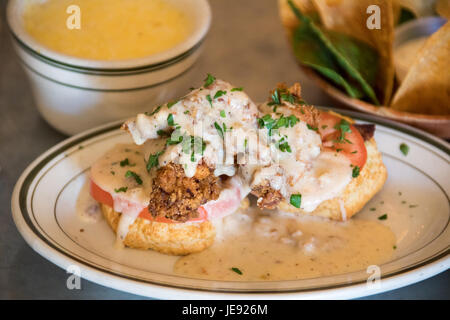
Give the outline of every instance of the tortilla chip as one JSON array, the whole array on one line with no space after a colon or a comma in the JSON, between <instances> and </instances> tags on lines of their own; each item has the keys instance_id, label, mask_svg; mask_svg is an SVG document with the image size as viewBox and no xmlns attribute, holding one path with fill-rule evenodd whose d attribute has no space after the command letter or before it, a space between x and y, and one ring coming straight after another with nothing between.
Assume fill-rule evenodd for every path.
<instances>
[{"instance_id":1,"label":"tortilla chip","mask_svg":"<svg viewBox=\"0 0 450 320\"><path fill-rule=\"evenodd\" d=\"M444 18L450 19L450 0L438 0L436 3L435 7L436 11L441 17L446 17Z\"/></svg>"},{"instance_id":2,"label":"tortilla chip","mask_svg":"<svg viewBox=\"0 0 450 320\"><path fill-rule=\"evenodd\" d=\"M434 11L435 5L436 0L393 0L396 2L402 7L406 8L407 9L413 13L416 17L422 17L427 16L434 15Z\"/></svg>"},{"instance_id":3,"label":"tortilla chip","mask_svg":"<svg viewBox=\"0 0 450 320\"><path fill-rule=\"evenodd\" d=\"M380 70L377 77L376 88L383 103L388 104L392 93L394 78L394 67L392 49L394 34L394 13L392 0L313 0L317 8L322 22L325 26L328 29L346 34L367 43L376 49L380 57ZM366 23L369 16L366 11L370 5L379 5L381 13L381 29L368 29Z\"/></svg>"},{"instance_id":4,"label":"tortilla chip","mask_svg":"<svg viewBox=\"0 0 450 320\"><path fill-rule=\"evenodd\" d=\"M450 73L448 72L450 68L450 22L448 22L443 26L429 38L419 53L414 62L396 93L392 102L392 108L397 110L423 114L444 115L450 114Z\"/></svg>"}]
</instances>

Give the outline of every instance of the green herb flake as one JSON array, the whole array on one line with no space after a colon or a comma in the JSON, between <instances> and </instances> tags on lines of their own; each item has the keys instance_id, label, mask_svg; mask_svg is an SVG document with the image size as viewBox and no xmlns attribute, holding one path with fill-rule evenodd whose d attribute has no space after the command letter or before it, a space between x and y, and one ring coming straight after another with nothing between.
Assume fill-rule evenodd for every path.
<instances>
[{"instance_id":1,"label":"green herb flake","mask_svg":"<svg viewBox=\"0 0 450 320\"><path fill-rule=\"evenodd\" d=\"M120 187L122 188L114 189L114 190L116 193L125 192L127 191L128 187Z\"/></svg>"},{"instance_id":2,"label":"green herb flake","mask_svg":"<svg viewBox=\"0 0 450 320\"><path fill-rule=\"evenodd\" d=\"M158 152L154 154L151 154L147 163L146 166L147 171L150 172L150 170L154 167L158 166L159 164L159 156L164 152L162 151Z\"/></svg>"},{"instance_id":3,"label":"green herb flake","mask_svg":"<svg viewBox=\"0 0 450 320\"><path fill-rule=\"evenodd\" d=\"M231 92L239 91L243 91L243 87L235 87L237 88L233 88L232 87Z\"/></svg>"},{"instance_id":4,"label":"green herb flake","mask_svg":"<svg viewBox=\"0 0 450 320\"><path fill-rule=\"evenodd\" d=\"M213 105L212 103L212 99L209 93L206 97L206 98L209 103L212 109Z\"/></svg>"},{"instance_id":5,"label":"green herb flake","mask_svg":"<svg viewBox=\"0 0 450 320\"><path fill-rule=\"evenodd\" d=\"M222 118L226 118L226 114L224 110L222 110L220 111L220 115Z\"/></svg>"},{"instance_id":6,"label":"green herb flake","mask_svg":"<svg viewBox=\"0 0 450 320\"><path fill-rule=\"evenodd\" d=\"M188 110L184 111L184 114L189 114L190 112L191 111Z\"/></svg>"},{"instance_id":7,"label":"green herb flake","mask_svg":"<svg viewBox=\"0 0 450 320\"><path fill-rule=\"evenodd\" d=\"M167 122L169 126L173 126L175 125L174 121L173 114L169 114L167 118Z\"/></svg>"},{"instance_id":8,"label":"green herb flake","mask_svg":"<svg viewBox=\"0 0 450 320\"><path fill-rule=\"evenodd\" d=\"M206 88L212 84L216 79L215 77L208 73L206 78L204 80L204 88Z\"/></svg>"},{"instance_id":9,"label":"green herb flake","mask_svg":"<svg viewBox=\"0 0 450 320\"><path fill-rule=\"evenodd\" d=\"M379 220L386 220L388 217L388 215L386 214L383 215L378 217Z\"/></svg>"},{"instance_id":10,"label":"green herb flake","mask_svg":"<svg viewBox=\"0 0 450 320\"><path fill-rule=\"evenodd\" d=\"M167 108L170 109L171 107L179 102L178 100L175 101L167 103Z\"/></svg>"},{"instance_id":11,"label":"green herb flake","mask_svg":"<svg viewBox=\"0 0 450 320\"><path fill-rule=\"evenodd\" d=\"M215 99L216 99L226 94L228 92L221 90L219 90L215 93L214 98Z\"/></svg>"},{"instance_id":12,"label":"green herb flake","mask_svg":"<svg viewBox=\"0 0 450 320\"><path fill-rule=\"evenodd\" d=\"M159 112L162 107L161 105L159 106L150 113L146 112L144 113L148 116L151 116Z\"/></svg>"},{"instance_id":13,"label":"green herb flake","mask_svg":"<svg viewBox=\"0 0 450 320\"><path fill-rule=\"evenodd\" d=\"M404 156L407 156L409 152L409 146L407 144L403 143L401 143L399 147L400 151L402 152Z\"/></svg>"},{"instance_id":14,"label":"green herb flake","mask_svg":"<svg viewBox=\"0 0 450 320\"><path fill-rule=\"evenodd\" d=\"M128 170L125 175L126 179L127 178L131 177L135 179L136 182L140 185L142 185L143 182L139 175L132 171Z\"/></svg>"},{"instance_id":15,"label":"green herb flake","mask_svg":"<svg viewBox=\"0 0 450 320\"><path fill-rule=\"evenodd\" d=\"M242 275L243 274L241 270L239 268L233 267L232 266L231 270L236 273L240 275Z\"/></svg>"},{"instance_id":16,"label":"green herb flake","mask_svg":"<svg viewBox=\"0 0 450 320\"><path fill-rule=\"evenodd\" d=\"M396 250L397 248L396 244L395 246L394 244L393 249Z\"/></svg>"},{"instance_id":17,"label":"green herb flake","mask_svg":"<svg viewBox=\"0 0 450 320\"><path fill-rule=\"evenodd\" d=\"M414 208L418 207L418 205L409 205L409 208Z\"/></svg>"},{"instance_id":18,"label":"green herb flake","mask_svg":"<svg viewBox=\"0 0 450 320\"><path fill-rule=\"evenodd\" d=\"M120 161L120 165L121 167L130 166L134 166L137 164L132 164L130 163L128 158L123 159L125 160Z\"/></svg>"},{"instance_id":19,"label":"green herb flake","mask_svg":"<svg viewBox=\"0 0 450 320\"><path fill-rule=\"evenodd\" d=\"M110 171L111 175L115 175L115 172L114 171Z\"/></svg>"},{"instance_id":20,"label":"green herb flake","mask_svg":"<svg viewBox=\"0 0 450 320\"><path fill-rule=\"evenodd\" d=\"M351 144L351 142L345 138L345 134L347 133L351 133L352 132L350 128L350 123L344 119L341 119L341 121L333 127L336 129L339 131L340 131L340 135L338 139L338 142L346 142Z\"/></svg>"},{"instance_id":21,"label":"green herb flake","mask_svg":"<svg viewBox=\"0 0 450 320\"><path fill-rule=\"evenodd\" d=\"M224 135L223 130L217 122L214 122L214 125L219 135L222 139L224 139Z\"/></svg>"},{"instance_id":22,"label":"green herb flake","mask_svg":"<svg viewBox=\"0 0 450 320\"><path fill-rule=\"evenodd\" d=\"M372 211L376 211L376 208L371 208L368 210Z\"/></svg>"},{"instance_id":23,"label":"green herb flake","mask_svg":"<svg viewBox=\"0 0 450 320\"><path fill-rule=\"evenodd\" d=\"M352 177L355 178L359 176L360 172L360 167L356 166L355 166L352 171Z\"/></svg>"},{"instance_id":24,"label":"green herb flake","mask_svg":"<svg viewBox=\"0 0 450 320\"><path fill-rule=\"evenodd\" d=\"M290 204L297 208L300 208L301 204L301 194L292 194L290 197Z\"/></svg>"}]
</instances>

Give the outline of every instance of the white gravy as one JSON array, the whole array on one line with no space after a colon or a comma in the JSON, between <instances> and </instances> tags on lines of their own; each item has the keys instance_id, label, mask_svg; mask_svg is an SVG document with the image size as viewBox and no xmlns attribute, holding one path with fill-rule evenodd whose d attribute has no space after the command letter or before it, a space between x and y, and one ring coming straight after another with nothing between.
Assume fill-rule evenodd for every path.
<instances>
[{"instance_id":1,"label":"white gravy","mask_svg":"<svg viewBox=\"0 0 450 320\"><path fill-rule=\"evenodd\" d=\"M346 222L338 222L307 216L297 217L293 215L279 212L266 212L258 214L256 209L248 209L226 217L222 223L216 225L218 235L213 246L199 253L188 255L177 260L174 270L177 274L192 277L206 279L239 281L274 280L291 280L326 276L367 269L369 265L380 264L389 260L393 253L396 240L391 230L379 222L354 219ZM243 274L239 274L231 268L236 268Z\"/></svg>"}]
</instances>

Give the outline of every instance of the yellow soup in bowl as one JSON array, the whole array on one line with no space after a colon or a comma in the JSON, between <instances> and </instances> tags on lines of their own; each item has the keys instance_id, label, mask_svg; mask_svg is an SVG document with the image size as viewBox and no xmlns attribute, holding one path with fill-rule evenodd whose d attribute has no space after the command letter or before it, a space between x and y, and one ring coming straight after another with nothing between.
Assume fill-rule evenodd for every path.
<instances>
[{"instance_id":1,"label":"yellow soup in bowl","mask_svg":"<svg viewBox=\"0 0 450 320\"><path fill-rule=\"evenodd\" d=\"M173 1L155 0L46 0L42 1L31 1L26 5L23 16L25 30L37 41L48 48L58 52L80 58L100 60L121 60L139 58L162 52L171 48L185 40L192 31L194 25L182 11Z\"/></svg>"}]
</instances>

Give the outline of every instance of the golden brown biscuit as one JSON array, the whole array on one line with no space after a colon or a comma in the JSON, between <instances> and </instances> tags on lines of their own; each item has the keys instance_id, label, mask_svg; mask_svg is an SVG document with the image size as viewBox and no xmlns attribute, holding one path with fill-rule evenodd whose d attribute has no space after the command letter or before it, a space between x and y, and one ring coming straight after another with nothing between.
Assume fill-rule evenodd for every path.
<instances>
[{"instance_id":1,"label":"golden brown biscuit","mask_svg":"<svg viewBox=\"0 0 450 320\"><path fill-rule=\"evenodd\" d=\"M155 222L140 218L137 218L135 222L129 227L129 231L123 243L126 247L141 249L152 249L162 253L176 255L184 255L201 251L212 245L215 237L215 229L211 222L208 221L199 223L167 223ZM115 211L110 207L101 203L100 205L104 216L115 233L116 232L121 213Z\"/></svg>"},{"instance_id":2,"label":"golden brown biscuit","mask_svg":"<svg viewBox=\"0 0 450 320\"><path fill-rule=\"evenodd\" d=\"M357 178L355 178L349 183L340 197L325 201L318 206L313 212L306 212L302 209L298 209L289 204L288 202L284 201L279 204L279 209L289 212L303 214L325 217L335 220L347 220L361 210L364 206L383 186L387 178L387 170L383 163L381 154L378 150L375 140L373 138L365 142L367 153L367 161ZM341 210L341 203L342 203L345 210Z\"/></svg>"}]
</instances>

